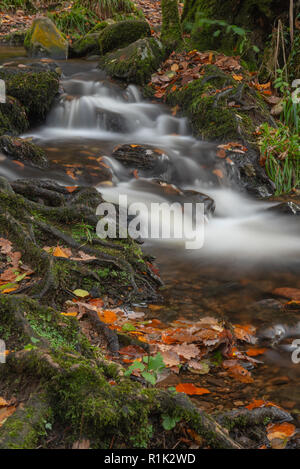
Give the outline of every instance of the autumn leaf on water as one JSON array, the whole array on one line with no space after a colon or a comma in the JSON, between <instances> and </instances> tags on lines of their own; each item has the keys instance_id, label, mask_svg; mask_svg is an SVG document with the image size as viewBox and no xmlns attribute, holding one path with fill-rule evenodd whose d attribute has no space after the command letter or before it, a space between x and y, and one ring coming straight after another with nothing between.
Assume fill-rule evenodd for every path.
<instances>
[{"instance_id":1,"label":"autumn leaf on water","mask_svg":"<svg viewBox=\"0 0 300 469\"><path fill-rule=\"evenodd\" d=\"M100 320L107 324L113 324L116 320L117 322L118 317L114 311L107 310L103 310L100 312L98 312L98 316Z\"/></svg>"},{"instance_id":2,"label":"autumn leaf on water","mask_svg":"<svg viewBox=\"0 0 300 469\"><path fill-rule=\"evenodd\" d=\"M279 408L281 407L277 405L272 403L273 402L262 400L264 399L253 399L249 405L245 407L249 410L252 410L256 408L267 407L275 407Z\"/></svg>"},{"instance_id":3,"label":"autumn leaf on water","mask_svg":"<svg viewBox=\"0 0 300 469\"><path fill-rule=\"evenodd\" d=\"M181 383L176 386L176 390L177 392L181 392L190 395L202 395L210 393L210 391L205 388L200 388L191 383Z\"/></svg>"},{"instance_id":4,"label":"autumn leaf on water","mask_svg":"<svg viewBox=\"0 0 300 469\"><path fill-rule=\"evenodd\" d=\"M225 360L222 365L228 371L229 375L238 380L244 383L251 383L254 381L251 375L252 374L241 365L236 362L236 360Z\"/></svg>"},{"instance_id":5,"label":"autumn leaf on water","mask_svg":"<svg viewBox=\"0 0 300 469\"><path fill-rule=\"evenodd\" d=\"M277 288L271 292L275 295L281 296L289 299L296 300L300 300L300 289L285 287L279 287L281 288Z\"/></svg>"},{"instance_id":6,"label":"autumn leaf on water","mask_svg":"<svg viewBox=\"0 0 300 469\"><path fill-rule=\"evenodd\" d=\"M264 354L265 353L267 349L265 348L249 348L246 352L248 356L253 357Z\"/></svg>"}]
</instances>

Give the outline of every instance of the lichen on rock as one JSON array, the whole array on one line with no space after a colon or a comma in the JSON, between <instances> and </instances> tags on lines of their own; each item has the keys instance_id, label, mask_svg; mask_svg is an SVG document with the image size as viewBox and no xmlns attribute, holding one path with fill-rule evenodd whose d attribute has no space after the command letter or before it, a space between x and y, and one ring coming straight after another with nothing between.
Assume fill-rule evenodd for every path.
<instances>
[{"instance_id":1,"label":"lichen on rock","mask_svg":"<svg viewBox=\"0 0 300 469\"><path fill-rule=\"evenodd\" d=\"M25 38L24 45L32 57L42 57L44 56L56 59L67 59L68 55L68 43L60 32L50 18L42 17L35 19L30 30L27 33Z\"/></svg>"}]
</instances>

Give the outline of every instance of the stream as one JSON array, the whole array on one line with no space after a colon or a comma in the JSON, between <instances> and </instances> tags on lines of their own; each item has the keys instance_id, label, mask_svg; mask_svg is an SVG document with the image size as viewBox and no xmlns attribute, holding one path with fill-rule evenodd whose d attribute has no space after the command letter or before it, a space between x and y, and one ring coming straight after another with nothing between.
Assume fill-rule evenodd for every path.
<instances>
[{"instance_id":1,"label":"stream","mask_svg":"<svg viewBox=\"0 0 300 469\"><path fill-rule=\"evenodd\" d=\"M147 317L159 318L166 323L182 318L194 320L206 316L217 316L236 324L251 324L257 327L257 333L268 350L259 359L264 363L254 372L255 384L243 384L236 382L230 390L211 382L217 388L214 396L202 397L201 404L209 410L213 407L225 408L229 397L233 402L246 403L252 398L267 398L300 416L300 364L293 364L291 357L291 340L300 337L300 309L284 309L272 291L278 287L300 288L300 227L297 217L287 218L269 209L277 203L252 199L228 184L216 187L212 173L214 162L215 146L193 138L186 119L174 117L167 107L143 100L137 88L131 85L124 89L109 81L94 62L76 59L58 63L63 72L61 85L63 92L43 126L32 129L22 137L31 139L44 148L51 163L46 171L27 166L23 168L11 161L0 157L0 174L11 180L29 177L51 178L64 185L92 185L100 191L106 201L117 202L119 194L127 195L129 203L137 201L146 203L168 201L167 195L148 181L146 177L135 178L132 171L111 156L115 147L122 144L147 145L160 150L166 167L165 174L168 181L183 189L204 193L213 199L216 207L204 227L204 247L198 250L186 250L183 242L176 240L145 240L144 250L155 257L165 286L162 290L163 300L160 309L153 310L145 305L136 305L136 309L147 313ZM0 64L10 61L25 63L33 60L24 57L24 49L0 46ZM99 181L95 166L100 156L112 173L112 182ZM74 167L80 168L76 173L72 172Z\"/></svg>"}]
</instances>

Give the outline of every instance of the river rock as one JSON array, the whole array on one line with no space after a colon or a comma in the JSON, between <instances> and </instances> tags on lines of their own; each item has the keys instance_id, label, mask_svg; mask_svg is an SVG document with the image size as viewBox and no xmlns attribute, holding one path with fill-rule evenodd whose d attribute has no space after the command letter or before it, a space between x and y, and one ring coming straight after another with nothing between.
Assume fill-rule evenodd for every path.
<instances>
[{"instance_id":1,"label":"river rock","mask_svg":"<svg viewBox=\"0 0 300 469\"><path fill-rule=\"evenodd\" d=\"M70 49L70 53L71 57L83 57L91 54L98 55L100 51L99 46L99 33L95 32L97 33L90 33L84 36L73 43Z\"/></svg>"},{"instance_id":2,"label":"river rock","mask_svg":"<svg viewBox=\"0 0 300 469\"><path fill-rule=\"evenodd\" d=\"M28 120L31 125L42 122L46 117L59 90L59 71L54 61L42 60L34 65L27 65L21 68L17 65L13 64L0 69L0 79L4 80L6 84L6 91L7 95L17 99L24 107Z\"/></svg>"},{"instance_id":3,"label":"river rock","mask_svg":"<svg viewBox=\"0 0 300 469\"><path fill-rule=\"evenodd\" d=\"M25 131L29 129L29 124L25 108L17 99L11 96L6 96L6 103L0 103L0 135L7 133L12 135L16 135Z\"/></svg>"},{"instance_id":4,"label":"river rock","mask_svg":"<svg viewBox=\"0 0 300 469\"><path fill-rule=\"evenodd\" d=\"M173 106L178 105L183 115L188 117L194 134L205 140L218 143L224 145L226 149L216 148L215 167L216 180L222 185L235 185L244 191L248 191L260 197L268 197L274 193L274 184L269 180L260 164L260 152L258 147L255 143L254 133L259 125L263 122L267 122L271 125L275 125L266 104L256 90L247 85L244 81L240 82L235 80L232 76L214 65L205 65L200 77L174 91L171 86L167 89L166 96L167 103Z\"/></svg>"},{"instance_id":5,"label":"river rock","mask_svg":"<svg viewBox=\"0 0 300 469\"><path fill-rule=\"evenodd\" d=\"M41 17L35 19L31 28L26 35L24 45L32 57L38 57L45 56L56 59L67 59L68 55L68 42L64 38L53 22L49 19L51 18Z\"/></svg>"},{"instance_id":6,"label":"river rock","mask_svg":"<svg viewBox=\"0 0 300 469\"><path fill-rule=\"evenodd\" d=\"M300 216L300 204L298 204L292 201L287 201L289 202L283 202L275 206L268 209L267 211L269 212L276 213L280 215Z\"/></svg>"},{"instance_id":7,"label":"river rock","mask_svg":"<svg viewBox=\"0 0 300 469\"><path fill-rule=\"evenodd\" d=\"M167 171L169 164L167 156L164 152L158 149L154 149L148 145L126 145L121 145L115 148L111 156L122 163L126 167L138 170L138 174L143 176L150 173L153 176L160 176Z\"/></svg>"},{"instance_id":8,"label":"river rock","mask_svg":"<svg viewBox=\"0 0 300 469\"><path fill-rule=\"evenodd\" d=\"M126 20L113 24L109 25L100 33L99 38L99 49L102 55L106 53L119 48L127 46L141 38L151 35L150 26L146 21L136 20Z\"/></svg>"},{"instance_id":9,"label":"river rock","mask_svg":"<svg viewBox=\"0 0 300 469\"><path fill-rule=\"evenodd\" d=\"M184 190L179 187L159 179L153 179L151 180L147 179L141 178L131 182L132 189L140 190L144 192L151 193L162 197L170 203L178 202L183 204L186 203L204 203L204 211L207 216L211 216L214 212L215 208L214 200L205 194L196 191L190 190Z\"/></svg>"},{"instance_id":10,"label":"river rock","mask_svg":"<svg viewBox=\"0 0 300 469\"><path fill-rule=\"evenodd\" d=\"M43 169L48 167L48 160L43 149L32 143L24 140L20 138L16 138L9 136L5 135L0 138L0 150L1 152L15 160L20 161L35 167Z\"/></svg>"},{"instance_id":11,"label":"river rock","mask_svg":"<svg viewBox=\"0 0 300 469\"><path fill-rule=\"evenodd\" d=\"M128 46L111 53L106 54L99 62L99 68L105 70L108 74L114 78L125 80L126 82L141 85L145 84L152 74L159 66L165 57L165 50L161 42L152 37L137 40Z\"/></svg>"}]
</instances>

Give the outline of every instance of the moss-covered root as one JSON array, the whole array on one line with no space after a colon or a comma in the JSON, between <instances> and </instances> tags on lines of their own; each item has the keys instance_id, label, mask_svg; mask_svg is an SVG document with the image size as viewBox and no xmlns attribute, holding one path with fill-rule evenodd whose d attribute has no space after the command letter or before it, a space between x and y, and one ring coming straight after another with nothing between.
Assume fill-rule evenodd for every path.
<instances>
[{"instance_id":1,"label":"moss-covered root","mask_svg":"<svg viewBox=\"0 0 300 469\"><path fill-rule=\"evenodd\" d=\"M47 433L47 429L51 428L52 412L43 395L39 396L35 395L24 406L20 406L14 414L6 420L4 424L0 429L0 449L32 449L37 447L39 442Z\"/></svg>"},{"instance_id":2,"label":"moss-covered root","mask_svg":"<svg viewBox=\"0 0 300 469\"><path fill-rule=\"evenodd\" d=\"M146 447L151 444L151 437L162 430L162 416L166 415L186 423L204 438L212 447L239 448L238 444L233 441L217 422L195 407L184 395L153 388L149 389L124 377L124 371L121 366L103 358L101 350L91 346L80 330L75 318L63 316L53 309L39 305L37 301L21 296L0 295L0 336L5 338L7 348L11 351L7 358L6 364L0 367L0 394L10 399L14 398L17 404L21 401L25 403L23 408L19 405L17 412L7 419L0 432L0 448L35 448L38 444L44 448L47 444L44 439L46 429L56 425L70 429L63 442L64 446L68 447L83 436L89 439L93 448L108 448L114 439L114 447ZM115 385L109 384L112 378Z\"/></svg>"},{"instance_id":3,"label":"moss-covered root","mask_svg":"<svg viewBox=\"0 0 300 469\"><path fill-rule=\"evenodd\" d=\"M123 377L123 370L111 362L97 358L96 352L91 350L92 355L88 360L85 355L60 350L46 352L37 349L9 354L6 366L0 369L1 380L5 380L6 385L10 390L18 377L24 387L25 383L30 387L34 378L45 391L41 399L40 395L32 401L38 403L33 405L30 399L23 410L7 420L0 433L0 447L21 448L35 447L37 442L44 448L47 444L43 439L47 423L68 428L68 433L61 444L69 448L74 442L83 437L89 439L92 448L109 448L113 440L115 448L127 447L146 448L151 445L151 438L162 431L162 416L167 415L186 424L204 438L206 443L213 447L240 449L239 444L235 443L221 426L203 412L198 410L185 395L172 393L153 388L145 389L139 384ZM26 427L24 423L25 415L29 416ZM112 387L109 382L112 377L115 383ZM22 437L15 431L17 427L22 433Z\"/></svg>"},{"instance_id":4,"label":"moss-covered root","mask_svg":"<svg viewBox=\"0 0 300 469\"><path fill-rule=\"evenodd\" d=\"M161 4L162 10L162 25L161 40L166 46L169 50L176 48L182 41L182 33L177 0L162 0Z\"/></svg>"},{"instance_id":5,"label":"moss-covered root","mask_svg":"<svg viewBox=\"0 0 300 469\"><path fill-rule=\"evenodd\" d=\"M64 188L51 181L24 180L15 182L9 187L18 193L8 190L4 184L0 190L0 220L1 234L9 239L13 244L15 249L22 252L22 259L35 269L35 273L40 279L25 290L31 297L38 298L51 306L61 304L72 297L72 291L77 288L94 289L98 295L108 294L112 298L127 301L131 298L144 298L153 299L157 296L156 291L158 280L146 262L140 249L134 241L128 238L122 242L117 239L110 242L99 239L96 232L97 221L96 208L102 201L101 195L95 190L79 188L71 194ZM45 246L55 246L58 244L74 251L70 258L56 257L44 250ZM86 256L80 257L80 252L84 252ZM43 200L44 204L39 203Z\"/></svg>"}]
</instances>

